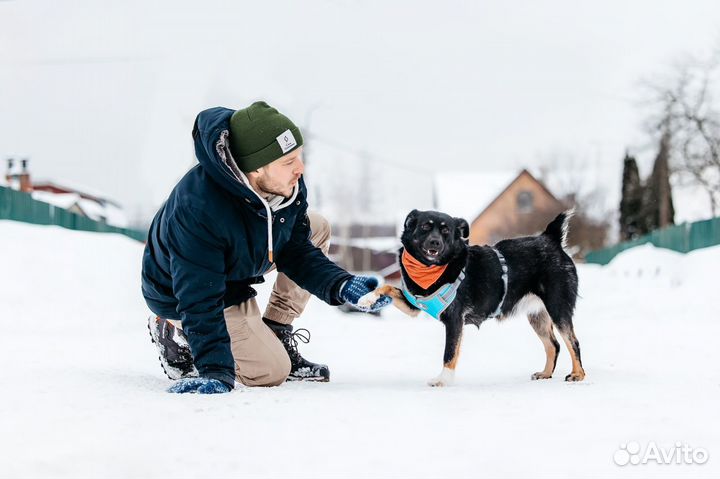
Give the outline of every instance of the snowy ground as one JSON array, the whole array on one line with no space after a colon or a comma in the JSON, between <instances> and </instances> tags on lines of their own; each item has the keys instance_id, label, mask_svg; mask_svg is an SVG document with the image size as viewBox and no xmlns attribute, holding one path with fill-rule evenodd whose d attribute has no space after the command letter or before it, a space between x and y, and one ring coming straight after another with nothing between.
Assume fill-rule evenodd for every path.
<instances>
[{"instance_id":1,"label":"snowy ground","mask_svg":"<svg viewBox=\"0 0 720 479\"><path fill-rule=\"evenodd\" d=\"M424 382L440 370L443 341L442 326L429 318L409 319L392 310L381 319L343 314L313 299L299 325L312 329L312 342L301 349L308 358L331 364L331 384L290 384L268 389L242 389L220 396L171 395L164 392L170 383L162 374L145 328L146 310L139 291L141 245L127 238L0 221L0 360L4 367L0 400L0 477L345 477L717 477L720 472L720 358L716 279L720 247L701 250L685 256L645 246L624 253L606 267L580 266L581 295L575 322L588 377L583 383L564 383L571 362L563 345L555 378L535 383L528 378L544 364L544 350L525 319L485 323L480 331L467 327L455 386L444 389L429 389ZM709 452L706 464L616 465L612 460L620 445L631 441L671 449L679 442Z\"/></svg>"}]
</instances>

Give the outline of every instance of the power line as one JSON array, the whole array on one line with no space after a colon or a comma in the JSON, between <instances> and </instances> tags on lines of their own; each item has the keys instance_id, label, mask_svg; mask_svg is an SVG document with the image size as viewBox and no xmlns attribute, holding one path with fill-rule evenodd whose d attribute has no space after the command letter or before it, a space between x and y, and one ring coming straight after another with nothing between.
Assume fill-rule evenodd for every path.
<instances>
[{"instance_id":1,"label":"power line","mask_svg":"<svg viewBox=\"0 0 720 479\"><path fill-rule=\"evenodd\" d=\"M326 145L351 154L369 162L393 166L416 173L434 175L436 171L415 165L410 165L383 157L363 149L360 149L317 135L309 130L306 135L316 141L318 141Z\"/></svg>"}]
</instances>

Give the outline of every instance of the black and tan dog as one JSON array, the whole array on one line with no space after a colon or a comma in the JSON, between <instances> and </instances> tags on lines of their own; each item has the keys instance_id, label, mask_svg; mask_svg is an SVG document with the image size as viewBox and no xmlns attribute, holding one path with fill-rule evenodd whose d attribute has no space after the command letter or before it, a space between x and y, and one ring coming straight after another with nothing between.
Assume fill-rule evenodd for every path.
<instances>
[{"instance_id":1,"label":"black and tan dog","mask_svg":"<svg viewBox=\"0 0 720 479\"><path fill-rule=\"evenodd\" d=\"M553 375L560 346L553 333L556 327L572 357L572 370L565 381L582 381L586 375L582 367L579 343L572 328L578 285L578 279L574 263L564 250L571 211L559 214L541 235L504 240L493 246L468 246L469 226L465 220L437 212L413 210L406 219L399 252L404 290L386 285L367 295L366 302L382 294L392 296L396 307L414 317L423 309L436 316L446 327L444 366L440 375L429 381L430 386L446 386L452 383L459 352L464 323L478 325L494 316L498 319L525 314L545 347L546 362L543 370L532 375L532 379L547 379Z\"/></svg>"}]
</instances>

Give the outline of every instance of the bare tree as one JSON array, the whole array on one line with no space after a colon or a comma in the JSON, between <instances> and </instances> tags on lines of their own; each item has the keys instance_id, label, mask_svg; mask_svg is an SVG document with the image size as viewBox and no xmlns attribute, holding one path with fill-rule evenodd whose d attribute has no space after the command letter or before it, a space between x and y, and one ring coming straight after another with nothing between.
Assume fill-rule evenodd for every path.
<instances>
[{"instance_id":1,"label":"bare tree","mask_svg":"<svg viewBox=\"0 0 720 479\"><path fill-rule=\"evenodd\" d=\"M557 153L544 159L543 164L539 169L541 181L546 184L565 208L574 208L575 214L571 224L568 240L569 249L575 259L583 259L588 252L602 248L607 245L611 228L612 213L605 210L603 198L606 192L598 185L592 182L597 180L587 174L587 164L572 155L559 155Z\"/></svg>"},{"instance_id":2,"label":"bare tree","mask_svg":"<svg viewBox=\"0 0 720 479\"><path fill-rule=\"evenodd\" d=\"M679 173L682 183L700 185L708 195L713 216L720 214L720 114L715 97L720 91L720 47L706 60L699 60L689 57L672 69L670 77L659 82L645 82L651 93L649 115L645 126L653 136L666 138L672 145L670 153L673 172Z\"/></svg>"}]
</instances>

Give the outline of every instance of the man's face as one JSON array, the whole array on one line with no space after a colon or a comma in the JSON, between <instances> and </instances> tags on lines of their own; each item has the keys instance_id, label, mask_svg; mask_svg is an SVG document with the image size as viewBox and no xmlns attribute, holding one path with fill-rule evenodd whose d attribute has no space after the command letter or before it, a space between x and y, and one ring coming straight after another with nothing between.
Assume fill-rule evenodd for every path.
<instances>
[{"instance_id":1,"label":"man's face","mask_svg":"<svg viewBox=\"0 0 720 479\"><path fill-rule=\"evenodd\" d=\"M283 156L258 170L249 174L251 181L254 179L256 184L255 187L260 190L259 193L274 194L286 197L290 197L301 176L304 172L304 164L302 158L302 146Z\"/></svg>"}]
</instances>

